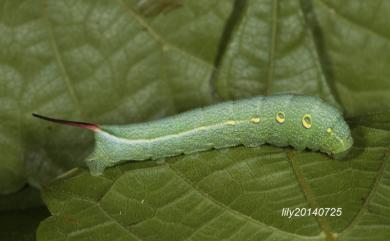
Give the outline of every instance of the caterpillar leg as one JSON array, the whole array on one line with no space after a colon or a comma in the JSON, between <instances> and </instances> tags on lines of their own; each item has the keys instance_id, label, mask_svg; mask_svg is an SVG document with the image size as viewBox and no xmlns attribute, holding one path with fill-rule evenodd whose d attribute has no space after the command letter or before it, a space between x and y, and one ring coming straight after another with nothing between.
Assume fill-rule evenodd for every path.
<instances>
[{"instance_id":1,"label":"caterpillar leg","mask_svg":"<svg viewBox=\"0 0 390 241\"><path fill-rule=\"evenodd\" d=\"M106 166L103 161L95 160L87 160L86 163L90 171L90 174L93 176L98 176L102 175L106 167Z\"/></svg>"},{"instance_id":2,"label":"caterpillar leg","mask_svg":"<svg viewBox=\"0 0 390 241\"><path fill-rule=\"evenodd\" d=\"M156 164L161 165L167 164L166 163L166 158L160 158L156 160Z\"/></svg>"}]
</instances>

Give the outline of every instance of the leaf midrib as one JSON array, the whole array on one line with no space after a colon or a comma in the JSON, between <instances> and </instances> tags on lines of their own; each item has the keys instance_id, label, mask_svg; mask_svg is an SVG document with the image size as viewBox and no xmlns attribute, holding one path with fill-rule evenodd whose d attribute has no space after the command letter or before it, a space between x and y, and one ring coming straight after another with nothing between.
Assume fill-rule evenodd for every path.
<instances>
[{"instance_id":1,"label":"leaf midrib","mask_svg":"<svg viewBox=\"0 0 390 241\"><path fill-rule=\"evenodd\" d=\"M312 209L317 209L320 207L319 206L312 191L310 187L305 180L305 178L302 171L299 166L293 158L293 152L288 152L287 155L292 170L295 176L303 194L307 201L309 205ZM321 216L315 216L315 220L319 223L319 227L325 234L327 240L332 241L337 241L337 239L333 234L333 232L329 224L325 218Z\"/></svg>"},{"instance_id":2,"label":"leaf midrib","mask_svg":"<svg viewBox=\"0 0 390 241\"><path fill-rule=\"evenodd\" d=\"M148 32L152 37L154 39L160 44L162 51L166 51L170 49L174 49L186 56L199 62L203 64L204 64L210 68L214 68L213 64L212 64L197 56L189 53L190 52L185 51L178 47L170 43L155 31L150 24L145 21L140 15L135 12L129 7L121 0L115 0L115 2L127 12L131 18L134 18L138 23L139 24L147 30L147 34Z\"/></svg>"},{"instance_id":3,"label":"leaf midrib","mask_svg":"<svg viewBox=\"0 0 390 241\"><path fill-rule=\"evenodd\" d=\"M58 46L55 39L52 27L50 20L48 16L48 11L47 6L43 11L44 19L46 19L46 23L50 45L51 48L54 54L55 59L60 69L63 76L62 80L64 80L68 92L71 98L74 103L75 107L79 109L80 114L84 113L83 112L82 105L81 107L79 98L76 93L68 73L66 69L61 55L59 51ZM48 0L47 0L46 5L49 5Z\"/></svg>"},{"instance_id":4,"label":"leaf midrib","mask_svg":"<svg viewBox=\"0 0 390 241\"><path fill-rule=\"evenodd\" d=\"M271 31L270 46L268 56L267 78L266 93L267 96L271 94L272 92L272 82L274 78L274 62L276 47L276 40L278 28L278 7L279 3L278 0L273 0L272 3L272 12L271 23L272 21L271 27Z\"/></svg>"},{"instance_id":5,"label":"leaf midrib","mask_svg":"<svg viewBox=\"0 0 390 241\"><path fill-rule=\"evenodd\" d=\"M266 227L273 230L274 231L284 233L288 235L291 235L301 239L309 239L318 238L322 237L320 235L316 236L305 236L294 233L287 232L283 230L277 228L273 226L268 225L253 218L237 211L216 200L205 193L201 190L197 188L194 184L181 174L178 170L174 168L168 163L167 164L169 168L169 169L173 171L173 173L183 181L189 185L192 189L200 194L204 199L208 200L224 210L226 210L230 212L236 216L241 217L246 220L256 225Z\"/></svg>"}]
</instances>

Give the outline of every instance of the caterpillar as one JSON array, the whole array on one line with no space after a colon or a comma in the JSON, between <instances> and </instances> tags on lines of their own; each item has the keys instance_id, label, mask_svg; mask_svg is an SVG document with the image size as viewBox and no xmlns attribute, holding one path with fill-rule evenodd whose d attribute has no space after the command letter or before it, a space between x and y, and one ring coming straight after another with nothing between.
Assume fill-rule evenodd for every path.
<instances>
[{"instance_id":1,"label":"caterpillar","mask_svg":"<svg viewBox=\"0 0 390 241\"><path fill-rule=\"evenodd\" d=\"M138 161L161 158L204 151L214 148L216 149L243 145L249 147L256 147L266 143L280 147L291 146L298 150L308 149L329 154L337 158L345 155L353 144L350 130L341 113L334 107L328 104L318 97L287 94L286 95L260 96L234 101L230 101L192 110L158 120L125 125L101 125L56 119L34 114L35 117L54 122L88 129L93 131L95 135L95 148L86 161L92 175L101 175L106 168L128 160Z\"/></svg>"}]
</instances>

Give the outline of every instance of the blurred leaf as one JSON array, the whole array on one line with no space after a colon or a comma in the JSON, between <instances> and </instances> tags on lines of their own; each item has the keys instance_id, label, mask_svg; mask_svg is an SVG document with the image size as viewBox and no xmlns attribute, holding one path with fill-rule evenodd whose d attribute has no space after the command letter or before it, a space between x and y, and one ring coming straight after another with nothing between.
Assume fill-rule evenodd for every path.
<instances>
[{"instance_id":1,"label":"blurred leaf","mask_svg":"<svg viewBox=\"0 0 390 241\"><path fill-rule=\"evenodd\" d=\"M371 1L358 0L360 1L350 0L346 1L330 0L315 1L303 0L308 6L313 1L313 12L309 18L312 19L312 28L315 34L318 45L322 49L323 55L322 55L324 66L328 74L328 80L335 90L334 94L346 111L349 116L353 116L360 115L372 112L381 112L385 109L389 110L390 102L390 82L388 78L390 74L390 68L386 65L390 60L390 38L390 34L387 30L389 20L390 2L377 0Z\"/></svg>"},{"instance_id":2,"label":"blurred leaf","mask_svg":"<svg viewBox=\"0 0 390 241\"><path fill-rule=\"evenodd\" d=\"M43 206L43 203L40 196L40 192L37 189L29 187L25 187L18 192L12 194L4 195L0 195L0 211L7 211L24 209L40 207Z\"/></svg>"},{"instance_id":3,"label":"blurred leaf","mask_svg":"<svg viewBox=\"0 0 390 241\"><path fill-rule=\"evenodd\" d=\"M263 94L269 95L273 93L299 93L320 96L332 103L336 103L333 90L322 65L321 52L316 44L316 40L304 11L301 1L287 1L283 2L267 0L269 1L244 1L236 11L240 11L235 23L225 41L227 41L219 66L215 80L218 88L219 94L225 98L241 98L247 96Z\"/></svg>"},{"instance_id":4,"label":"blurred leaf","mask_svg":"<svg viewBox=\"0 0 390 241\"><path fill-rule=\"evenodd\" d=\"M356 0L339 1L335 0L321 0L317 1L305 0L282 1L264 0L239 1L234 20L225 35L223 53L221 53L214 78L219 94L225 98L239 98L251 95L279 93L284 92L318 95L331 102L335 102L343 108L348 116L362 115L368 112L380 112L390 107L390 82L388 78L390 70L387 66L390 60L390 35L387 29L389 20L390 2L377 0L372 1Z\"/></svg>"}]
</instances>

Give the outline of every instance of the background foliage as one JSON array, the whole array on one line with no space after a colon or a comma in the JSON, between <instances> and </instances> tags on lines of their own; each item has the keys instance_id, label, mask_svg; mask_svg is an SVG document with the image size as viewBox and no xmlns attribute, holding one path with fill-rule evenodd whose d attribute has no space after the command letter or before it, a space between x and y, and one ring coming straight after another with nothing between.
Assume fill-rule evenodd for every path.
<instances>
[{"instance_id":1,"label":"background foliage","mask_svg":"<svg viewBox=\"0 0 390 241\"><path fill-rule=\"evenodd\" d=\"M0 0L0 194L0 238L6 240L33 240L38 223L44 218L37 231L37 240L219 240L385 240L390 238L387 230L390 226L390 80L390 69L386 64L390 62L389 1L371 0L295 0L289 1L267 0L152 0L12 1ZM76 166L83 165L82 159L88 154L93 143L91 133L41 122L31 117L32 112L58 117L101 123L117 124L150 120L228 99L237 99L259 94L268 95L281 92L317 95L342 109L352 128L356 145L346 160L336 161L321 154L267 146L256 148L239 147L167 159L165 163L131 163L110 169L101 177L91 177L85 169L71 170L52 183L53 178ZM280 215L282 207L343 207L342 217L305 217L289 219Z\"/></svg>"}]
</instances>

